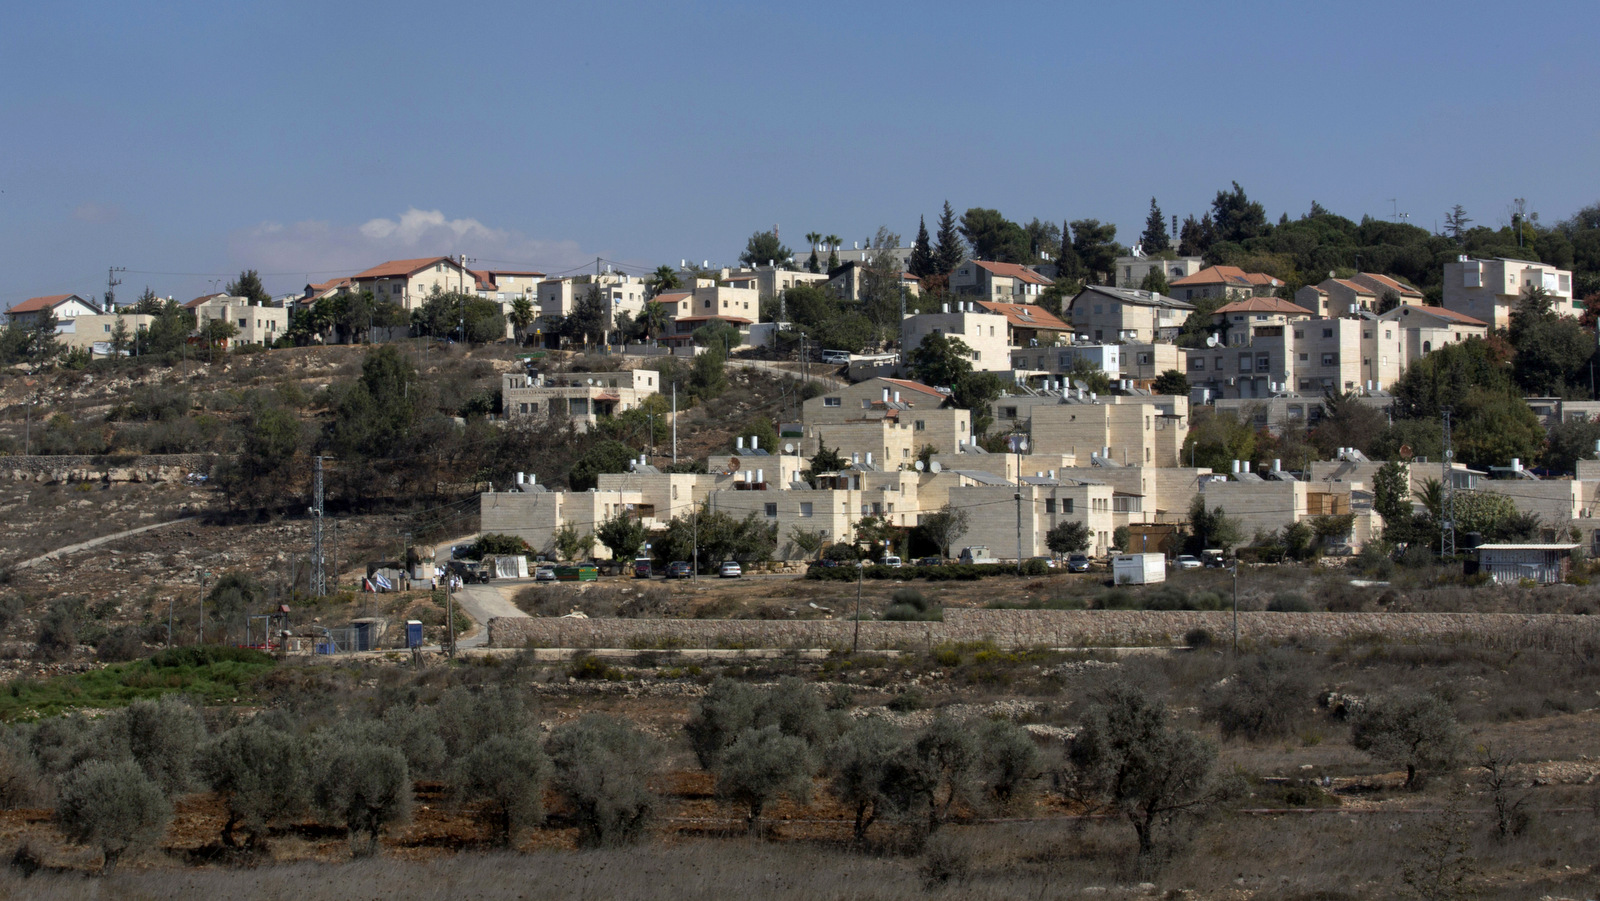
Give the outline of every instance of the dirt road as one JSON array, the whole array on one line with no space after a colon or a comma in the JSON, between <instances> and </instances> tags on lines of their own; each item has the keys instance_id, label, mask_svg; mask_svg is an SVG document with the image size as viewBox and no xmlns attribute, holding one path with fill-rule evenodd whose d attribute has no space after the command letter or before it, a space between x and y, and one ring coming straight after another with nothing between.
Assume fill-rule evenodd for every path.
<instances>
[{"instance_id":1,"label":"dirt road","mask_svg":"<svg viewBox=\"0 0 1600 901\"><path fill-rule=\"evenodd\" d=\"M160 523L147 525L103 536L83 542L63 547L18 564L19 569L26 568L64 556L138 534L199 519L193 515Z\"/></svg>"}]
</instances>

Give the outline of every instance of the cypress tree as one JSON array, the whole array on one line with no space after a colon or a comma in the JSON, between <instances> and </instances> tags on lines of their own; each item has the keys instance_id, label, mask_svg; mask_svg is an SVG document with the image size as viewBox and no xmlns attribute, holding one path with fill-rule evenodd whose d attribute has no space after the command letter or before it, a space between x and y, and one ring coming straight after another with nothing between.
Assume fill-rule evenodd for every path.
<instances>
[{"instance_id":1,"label":"cypress tree","mask_svg":"<svg viewBox=\"0 0 1600 901\"><path fill-rule=\"evenodd\" d=\"M931 246L928 232L925 225L925 217L919 217L919 229L908 264L910 274L920 279L935 274L938 266Z\"/></svg>"},{"instance_id":2,"label":"cypress tree","mask_svg":"<svg viewBox=\"0 0 1600 901\"><path fill-rule=\"evenodd\" d=\"M1057 283L1068 282L1083 282L1084 276L1081 259L1073 245L1069 223L1063 222L1062 237L1060 251L1057 261L1058 266Z\"/></svg>"},{"instance_id":3,"label":"cypress tree","mask_svg":"<svg viewBox=\"0 0 1600 901\"><path fill-rule=\"evenodd\" d=\"M949 203L945 201L939 223L935 255L940 273L948 273L958 266L965 256L965 247L957 229L955 214Z\"/></svg>"},{"instance_id":4,"label":"cypress tree","mask_svg":"<svg viewBox=\"0 0 1600 901\"><path fill-rule=\"evenodd\" d=\"M1170 238L1165 219L1157 203L1156 198L1152 197L1148 216L1144 231L1139 240L1147 254L1156 254L1168 249L1170 242Z\"/></svg>"}]
</instances>

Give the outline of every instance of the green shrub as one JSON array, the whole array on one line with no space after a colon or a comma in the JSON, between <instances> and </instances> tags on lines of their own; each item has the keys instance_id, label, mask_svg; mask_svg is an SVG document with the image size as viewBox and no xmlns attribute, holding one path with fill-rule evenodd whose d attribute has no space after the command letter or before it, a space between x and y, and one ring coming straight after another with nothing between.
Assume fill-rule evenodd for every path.
<instances>
[{"instance_id":1,"label":"green shrub","mask_svg":"<svg viewBox=\"0 0 1600 901\"><path fill-rule=\"evenodd\" d=\"M1279 593L1269 602L1266 609L1272 612L1288 612L1299 613L1310 612L1312 608L1310 604L1302 595L1295 593Z\"/></svg>"},{"instance_id":2,"label":"green shrub","mask_svg":"<svg viewBox=\"0 0 1600 901\"><path fill-rule=\"evenodd\" d=\"M1195 649L1210 647L1214 642L1214 637L1210 631L1202 627L1196 627L1185 632L1184 639L1186 646Z\"/></svg>"},{"instance_id":3,"label":"green shrub","mask_svg":"<svg viewBox=\"0 0 1600 901\"><path fill-rule=\"evenodd\" d=\"M70 840L98 847L103 855L103 873L112 871L121 857L153 845L160 840L172 815L171 804L158 788L131 759L115 762L93 761L85 762L62 780L56 812L57 822Z\"/></svg>"}]
</instances>

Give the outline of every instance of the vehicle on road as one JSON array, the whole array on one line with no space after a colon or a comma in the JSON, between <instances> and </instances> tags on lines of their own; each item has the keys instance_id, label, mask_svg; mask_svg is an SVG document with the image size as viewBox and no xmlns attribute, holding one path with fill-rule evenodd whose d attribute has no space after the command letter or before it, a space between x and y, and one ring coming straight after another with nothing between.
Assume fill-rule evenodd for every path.
<instances>
[{"instance_id":1,"label":"vehicle on road","mask_svg":"<svg viewBox=\"0 0 1600 901\"><path fill-rule=\"evenodd\" d=\"M1173 567L1181 571L1188 570L1200 569L1203 565L1200 560L1192 555L1186 555L1177 556L1172 562Z\"/></svg>"},{"instance_id":2,"label":"vehicle on road","mask_svg":"<svg viewBox=\"0 0 1600 901\"><path fill-rule=\"evenodd\" d=\"M850 363L851 355L849 352L840 350L823 350L821 354L821 362L836 365L844 365Z\"/></svg>"},{"instance_id":3,"label":"vehicle on road","mask_svg":"<svg viewBox=\"0 0 1600 901\"><path fill-rule=\"evenodd\" d=\"M1226 555L1224 551L1220 549L1206 549L1202 551L1200 559L1206 568L1226 568L1227 564Z\"/></svg>"},{"instance_id":4,"label":"vehicle on road","mask_svg":"<svg viewBox=\"0 0 1600 901\"><path fill-rule=\"evenodd\" d=\"M1075 553L1069 555L1066 561L1066 567L1069 572L1078 573L1085 573L1091 571L1091 561L1086 555L1079 553Z\"/></svg>"},{"instance_id":5,"label":"vehicle on road","mask_svg":"<svg viewBox=\"0 0 1600 901\"><path fill-rule=\"evenodd\" d=\"M984 546L971 546L962 549L959 559L962 564L996 564L1000 562L999 558L990 555L988 547Z\"/></svg>"},{"instance_id":6,"label":"vehicle on road","mask_svg":"<svg viewBox=\"0 0 1600 901\"><path fill-rule=\"evenodd\" d=\"M554 566L550 565L539 565L535 570L533 577L535 582L556 582L557 578Z\"/></svg>"},{"instance_id":7,"label":"vehicle on road","mask_svg":"<svg viewBox=\"0 0 1600 901\"><path fill-rule=\"evenodd\" d=\"M447 571L458 576L464 584L487 584L493 576L492 568L480 562L453 560L448 562L446 567Z\"/></svg>"},{"instance_id":8,"label":"vehicle on road","mask_svg":"<svg viewBox=\"0 0 1600 901\"><path fill-rule=\"evenodd\" d=\"M891 555L887 555L881 559L880 565L891 568L900 568L904 565L902 560L899 556Z\"/></svg>"},{"instance_id":9,"label":"vehicle on road","mask_svg":"<svg viewBox=\"0 0 1600 901\"><path fill-rule=\"evenodd\" d=\"M633 574L635 578L643 578L648 579L653 575L651 563L648 559L635 559L633 566Z\"/></svg>"},{"instance_id":10,"label":"vehicle on road","mask_svg":"<svg viewBox=\"0 0 1600 901\"><path fill-rule=\"evenodd\" d=\"M737 561L726 561L720 565L718 573L720 578L742 578L742 567Z\"/></svg>"},{"instance_id":11,"label":"vehicle on road","mask_svg":"<svg viewBox=\"0 0 1600 901\"><path fill-rule=\"evenodd\" d=\"M584 563L582 564L573 564L559 565L554 568L557 580L563 582L599 581L599 567L593 563Z\"/></svg>"},{"instance_id":12,"label":"vehicle on road","mask_svg":"<svg viewBox=\"0 0 1600 901\"><path fill-rule=\"evenodd\" d=\"M683 561L674 561L669 564L665 574L665 578L670 579L683 579L692 578L693 574L691 565L687 562Z\"/></svg>"},{"instance_id":13,"label":"vehicle on road","mask_svg":"<svg viewBox=\"0 0 1600 901\"><path fill-rule=\"evenodd\" d=\"M917 559L914 565L919 567L928 566L941 566L945 564L944 558L935 556L930 556Z\"/></svg>"}]
</instances>

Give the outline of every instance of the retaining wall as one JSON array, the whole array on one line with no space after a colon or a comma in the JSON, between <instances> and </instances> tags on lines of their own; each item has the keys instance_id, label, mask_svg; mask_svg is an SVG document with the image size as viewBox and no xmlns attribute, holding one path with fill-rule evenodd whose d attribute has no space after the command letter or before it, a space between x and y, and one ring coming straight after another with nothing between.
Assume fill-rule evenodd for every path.
<instances>
[{"instance_id":1,"label":"retaining wall","mask_svg":"<svg viewBox=\"0 0 1600 901\"><path fill-rule=\"evenodd\" d=\"M182 481L192 473L208 474L216 458L208 454L167 454L163 455L88 456L84 455L20 455L0 457L0 479L46 483L99 481L136 482Z\"/></svg>"},{"instance_id":2,"label":"retaining wall","mask_svg":"<svg viewBox=\"0 0 1600 901\"><path fill-rule=\"evenodd\" d=\"M1227 611L1063 611L950 609L940 623L861 622L860 646L872 649L918 649L949 641L990 640L1004 647L1079 647L1183 644L1190 629L1206 629L1218 643L1231 639L1232 613ZM1378 635L1395 642L1427 641L1555 650L1578 649L1586 642L1600 642L1600 616L1556 614L1331 613L1240 612L1238 619L1241 642L1337 641ZM833 648L851 645L855 623L841 620L786 621L578 618L550 618L494 618L487 623L492 647L603 648Z\"/></svg>"}]
</instances>

